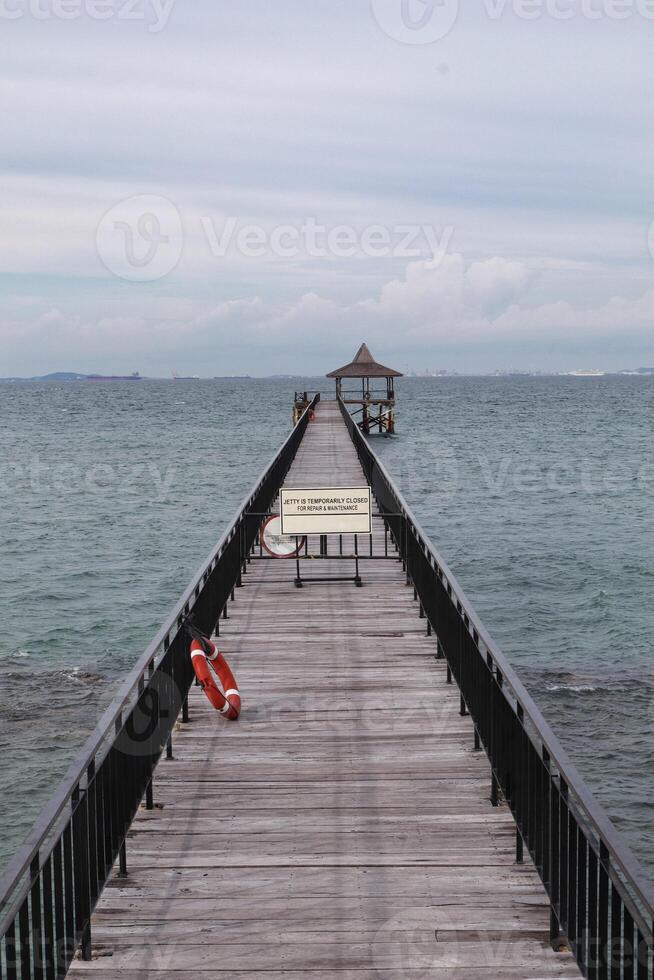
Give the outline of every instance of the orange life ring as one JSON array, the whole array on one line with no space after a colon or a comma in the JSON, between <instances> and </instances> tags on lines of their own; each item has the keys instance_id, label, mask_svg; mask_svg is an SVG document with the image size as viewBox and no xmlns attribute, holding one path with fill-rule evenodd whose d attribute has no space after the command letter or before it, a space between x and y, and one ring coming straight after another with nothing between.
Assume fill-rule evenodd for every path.
<instances>
[{"instance_id":1,"label":"orange life ring","mask_svg":"<svg viewBox=\"0 0 654 980\"><path fill-rule=\"evenodd\" d=\"M190 654L195 675L206 696L214 708L219 711L229 720L236 720L239 716L241 708L241 700L236 681L226 660L210 640L206 640L208 653L200 640L193 639L190 649ZM214 678L214 673L222 685L223 691L218 687Z\"/></svg>"}]
</instances>

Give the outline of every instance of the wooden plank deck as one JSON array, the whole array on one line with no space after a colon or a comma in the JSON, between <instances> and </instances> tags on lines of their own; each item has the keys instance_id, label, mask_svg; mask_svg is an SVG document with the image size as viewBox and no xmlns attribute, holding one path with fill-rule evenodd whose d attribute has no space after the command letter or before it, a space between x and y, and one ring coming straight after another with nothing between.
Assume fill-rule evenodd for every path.
<instances>
[{"instance_id":1,"label":"wooden plank deck","mask_svg":"<svg viewBox=\"0 0 654 980\"><path fill-rule=\"evenodd\" d=\"M221 631L220 644L234 668L245 702L239 723L226 723L194 688L191 694L191 722L174 733L174 760L158 764L154 789L156 810L139 812L128 841L129 878L112 879L93 919L94 961L72 965L72 976L100 980L176 980L198 974L204 978L402 980L579 977L571 955L553 952L548 944L549 910L534 868L514 865L515 827L507 809L490 805L490 774L484 754L474 752L471 719L460 717L458 691L448 683L397 560L362 563L363 589L337 580L295 589L293 562L253 560ZM286 485L360 486L366 483L336 404L323 402L297 456ZM343 574L340 562L305 562L306 574ZM376 551L383 540L383 522L377 522Z\"/></svg>"}]
</instances>

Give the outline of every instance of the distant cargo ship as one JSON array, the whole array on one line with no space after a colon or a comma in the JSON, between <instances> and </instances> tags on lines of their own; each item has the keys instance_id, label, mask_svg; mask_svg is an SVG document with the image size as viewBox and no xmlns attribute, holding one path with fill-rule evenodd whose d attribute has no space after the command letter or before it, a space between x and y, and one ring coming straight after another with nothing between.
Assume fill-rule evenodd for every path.
<instances>
[{"instance_id":1,"label":"distant cargo ship","mask_svg":"<svg viewBox=\"0 0 654 980\"><path fill-rule=\"evenodd\" d=\"M173 380L178 381L196 381L200 380L200 376L181 376L174 372L173 371L172 376Z\"/></svg>"},{"instance_id":2,"label":"distant cargo ship","mask_svg":"<svg viewBox=\"0 0 654 980\"><path fill-rule=\"evenodd\" d=\"M577 377L604 377L606 374L606 372L599 370L592 369L590 370L579 370L570 372L570 376Z\"/></svg>"},{"instance_id":3,"label":"distant cargo ship","mask_svg":"<svg viewBox=\"0 0 654 980\"><path fill-rule=\"evenodd\" d=\"M139 381L143 380L139 372L134 372L133 374L126 376L105 376L93 374L86 377L86 380L91 381Z\"/></svg>"}]
</instances>

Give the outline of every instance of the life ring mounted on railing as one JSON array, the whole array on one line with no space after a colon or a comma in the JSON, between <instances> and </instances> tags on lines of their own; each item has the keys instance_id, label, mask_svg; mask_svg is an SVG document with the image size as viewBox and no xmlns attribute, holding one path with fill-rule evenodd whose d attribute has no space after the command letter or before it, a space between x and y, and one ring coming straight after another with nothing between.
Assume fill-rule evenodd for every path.
<instances>
[{"instance_id":1,"label":"life ring mounted on railing","mask_svg":"<svg viewBox=\"0 0 654 980\"><path fill-rule=\"evenodd\" d=\"M232 671L224 657L210 640L205 638L200 639L194 638L191 643L190 654L195 675L199 683L212 706L229 720L236 720L239 716L241 708L241 697ZM216 683L216 677L220 682L222 691Z\"/></svg>"}]
</instances>

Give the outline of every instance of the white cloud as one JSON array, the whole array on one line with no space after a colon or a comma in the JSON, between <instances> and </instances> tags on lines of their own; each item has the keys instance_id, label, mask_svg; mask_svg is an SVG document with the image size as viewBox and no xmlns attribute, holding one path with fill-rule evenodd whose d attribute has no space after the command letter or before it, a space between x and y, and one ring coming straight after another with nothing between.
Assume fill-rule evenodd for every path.
<instances>
[{"instance_id":1,"label":"white cloud","mask_svg":"<svg viewBox=\"0 0 654 980\"><path fill-rule=\"evenodd\" d=\"M472 263L466 273L466 282L473 298L489 316L506 308L509 303L518 299L524 294L531 277L530 270L523 264L496 257L483 261Z\"/></svg>"},{"instance_id":2,"label":"white cloud","mask_svg":"<svg viewBox=\"0 0 654 980\"><path fill-rule=\"evenodd\" d=\"M619 338L621 334L639 334L651 342L654 338L654 289L650 289L639 297L632 299L615 295L604 305L586 309L575 309L570 303L559 301L524 310L517 306L512 306L496 318L494 325L498 333L513 337L520 329L535 336L548 337L552 339L563 338L572 334L579 339L597 339L609 337Z\"/></svg>"},{"instance_id":3,"label":"white cloud","mask_svg":"<svg viewBox=\"0 0 654 980\"><path fill-rule=\"evenodd\" d=\"M563 346L573 337L589 344L614 337L637 338L647 348L654 336L654 288L634 298L615 296L603 304L582 308L563 301L534 303L533 293L547 260L530 265L497 257L467 264L461 254L451 254L438 265L424 261L409 263L403 276L385 283L376 295L350 302L339 302L311 291L286 304L254 296L205 305L183 299L154 301L146 310L133 309L114 316L71 315L56 307L40 310L23 306L19 315L7 321L11 329L5 332L5 343L26 342L46 352L75 351L71 369L98 368L100 359L111 359L119 350L123 363L133 366L156 351L171 364L181 350L195 369L208 373L222 365L225 351L235 348L252 352L251 373L267 374L280 351L290 351L300 361L314 352L336 360L365 338L400 357L406 351L422 351L430 359L440 350L474 351L477 346L497 345L498 355L533 341Z\"/></svg>"}]
</instances>

